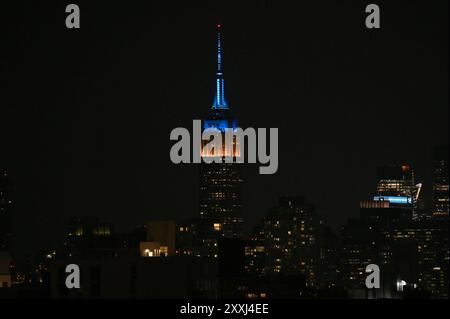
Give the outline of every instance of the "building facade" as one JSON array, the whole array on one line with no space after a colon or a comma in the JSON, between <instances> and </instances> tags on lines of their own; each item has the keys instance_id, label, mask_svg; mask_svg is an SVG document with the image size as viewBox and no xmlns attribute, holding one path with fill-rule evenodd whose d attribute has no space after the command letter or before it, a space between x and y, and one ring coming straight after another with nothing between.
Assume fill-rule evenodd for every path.
<instances>
[{"instance_id":1,"label":"building facade","mask_svg":"<svg viewBox=\"0 0 450 319\"><path fill-rule=\"evenodd\" d=\"M432 212L433 218L442 219L448 219L449 215L449 174L448 167L449 151L448 147L435 147L433 154L433 210Z\"/></svg>"},{"instance_id":2,"label":"building facade","mask_svg":"<svg viewBox=\"0 0 450 319\"><path fill-rule=\"evenodd\" d=\"M409 210L410 218L413 220L419 220L423 212L422 183L416 183L416 181L414 169L407 163L396 165L388 165L377 167L377 179L376 196L374 196L374 200L389 201L391 204L402 205L404 209Z\"/></svg>"},{"instance_id":3,"label":"building facade","mask_svg":"<svg viewBox=\"0 0 450 319\"><path fill-rule=\"evenodd\" d=\"M229 238L242 238L242 226L243 222L242 211L242 175L240 165L235 163L224 163L225 155L236 159L236 146L234 141L232 150L227 150L222 142L223 149L212 149L207 146L210 141L203 141L201 150L200 150L203 161L200 166L199 213L202 220L201 235L203 244L202 256L217 257L217 240L222 237ZM233 130L237 128L237 121L233 116L225 97L225 92L222 53L221 25L217 25L217 54L216 87L215 97L211 108L203 122L203 132L218 132L224 141L225 130ZM209 162L217 158L222 162Z\"/></svg>"},{"instance_id":4,"label":"building facade","mask_svg":"<svg viewBox=\"0 0 450 319\"><path fill-rule=\"evenodd\" d=\"M302 275L305 277L307 286L312 288L316 283L316 270L318 258L317 234L320 223L316 215L314 207L302 197L296 196L284 196L279 199L279 205L271 211L264 221L265 247L266 252L265 269L265 274Z\"/></svg>"}]
</instances>

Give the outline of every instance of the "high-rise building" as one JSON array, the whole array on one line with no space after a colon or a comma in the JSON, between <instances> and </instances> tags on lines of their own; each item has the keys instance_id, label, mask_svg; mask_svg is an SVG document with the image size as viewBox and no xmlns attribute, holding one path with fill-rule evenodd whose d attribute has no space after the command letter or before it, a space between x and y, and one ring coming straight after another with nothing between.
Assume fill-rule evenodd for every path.
<instances>
[{"instance_id":1,"label":"high-rise building","mask_svg":"<svg viewBox=\"0 0 450 319\"><path fill-rule=\"evenodd\" d=\"M359 219L350 219L345 226L341 226L342 253L341 251L341 271L343 284L344 288L348 291L356 289L360 290L365 288L364 284L365 276L365 267L370 264L375 262L376 252L374 251L375 247L371 240L372 234L369 234L369 228Z\"/></svg>"},{"instance_id":2,"label":"high-rise building","mask_svg":"<svg viewBox=\"0 0 450 319\"><path fill-rule=\"evenodd\" d=\"M247 273L252 275L259 276L264 275L265 271L265 259L266 254L265 245L265 240L266 238L265 233L264 224L258 224L254 229L252 233L245 246L245 269Z\"/></svg>"},{"instance_id":3,"label":"high-rise building","mask_svg":"<svg viewBox=\"0 0 450 319\"><path fill-rule=\"evenodd\" d=\"M199 206L200 218L208 225L206 230L203 235L203 244L206 248L206 255L212 257L217 257L217 241L220 237L233 238L242 238L242 226L243 222L241 196L242 177L240 165L235 163L223 163L202 163L200 166L200 179ZM221 25L217 25L217 54L216 91L214 100L211 108L203 123L203 130L206 131L210 130L219 131L224 141L224 134L227 129L233 130L237 128L237 121L233 116L225 97L224 79L222 53ZM208 141L202 143L201 155L203 159L214 158L212 157L224 159L226 155L236 159L236 146L226 154L225 143L222 144L224 148L220 150L212 150L207 147Z\"/></svg>"},{"instance_id":4,"label":"high-rise building","mask_svg":"<svg viewBox=\"0 0 450 319\"><path fill-rule=\"evenodd\" d=\"M317 242L317 233L320 222L317 217L313 206L302 197L285 196L280 198L278 206L271 211L264 221L265 247L266 252L265 269L265 274L305 275L307 286L314 286L316 282L316 276L315 269L318 257Z\"/></svg>"},{"instance_id":5,"label":"high-rise building","mask_svg":"<svg viewBox=\"0 0 450 319\"><path fill-rule=\"evenodd\" d=\"M414 169L408 164L401 164L399 165L386 165L377 168L377 184L376 195L373 199L377 201L387 201L393 204L403 206L404 210L409 210L410 217L413 221L419 219L420 213L423 205L421 188L423 187L421 183L416 184Z\"/></svg>"},{"instance_id":6,"label":"high-rise building","mask_svg":"<svg viewBox=\"0 0 450 319\"><path fill-rule=\"evenodd\" d=\"M448 146L444 147L435 147L433 154L433 210L432 212L433 218L440 219L448 219L449 215L449 173L448 169L449 159L449 151Z\"/></svg>"},{"instance_id":7,"label":"high-rise building","mask_svg":"<svg viewBox=\"0 0 450 319\"><path fill-rule=\"evenodd\" d=\"M317 284L316 285L318 289L325 290L342 288L341 263L340 257L341 249L341 241L339 236L330 227L323 224L319 225L317 240L318 255L315 270L317 274L316 279Z\"/></svg>"},{"instance_id":8,"label":"high-rise building","mask_svg":"<svg viewBox=\"0 0 450 319\"><path fill-rule=\"evenodd\" d=\"M394 239L393 235L395 231L413 223L410 218L405 217L404 208L400 205L386 201L375 201L362 201L360 207L360 219L350 219L348 224L341 229L342 243L342 261L343 283L351 297L356 291L360 291L359 298L393 298L397 293L395 287L398 280L404 280L412 287L418 283L418 259L417 250L414 242L408 239L404 239L399 237ZM365 287L366 267L371 264L375 264L380 267L381 275L381 287L369 294Z\"/></svg>"},{"instance_id":9,"label":"high-rise building","mask_svg":"<svg viewBox=\"0 0 450 319\"><path fill-rule=\"evenodd\" d=\"M6 251L11 252L12 228L12 210L11 187L11 183L9 178L6 172L0 170L0 251Z\"/></svg>"},{"instance_id":10,"label":"high-rise building","mask_svg":"<svg viewBox=\"0 0 450 319\"><path fill-rule=\"evenodd\" d=\"M447 222L440 220L430 220L410 223L398 223L393 226L391 230L390 236L392 244L398 246L400 242L402 249L394 253L394 259L399 252L405 252L398 258L401 263L397 262L400 267L398 267L404 274L404 279L408 282L414 281L420 289L424 289L430 293L432 297L443 298L448 298L449 294L449 231ZM414 249L408 249L403 248L406 244ZM414 257L414 262L410 259Z\"/></svg>"},{"instance_id":11,"label":"high-rise building","mask_svg":"<svg viewBox=\"0 0 450 319\"><path fill-rule=\"evenodd\" d=\"M411 196L414 185L415 178L413 170L410 165L406 164L399 165L388 165L382 166L377 168L377 194L380 196Z\"/></svg>"}]
</instances>

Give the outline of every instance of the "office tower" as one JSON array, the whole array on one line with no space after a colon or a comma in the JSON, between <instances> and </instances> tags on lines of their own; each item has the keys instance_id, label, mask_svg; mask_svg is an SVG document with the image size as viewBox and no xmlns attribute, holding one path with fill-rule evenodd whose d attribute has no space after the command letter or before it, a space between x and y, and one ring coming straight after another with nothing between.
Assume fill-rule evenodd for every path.
<instances>
[{"instance_id":1,"label":"office tower","mask_svg":"<svg viewBox=\"0 0 450 319\"><path fill-rule=\"evenodd\" d=\"M365 269L368 264L375 263L376 254L375 248L371 240L372 234L368 234L368 227L359 219L350 219L345 226L341 227L342 252L341 257L341 269L343 286L349 293L353 290L358 290L365 289ZM360 297L365 299L365 295Z\"/></svg>"},{"instance_id":2,"label":"office tower","mask_svg":"<svg viewBox=\"0 0 450 319\"><path fill-rule=\"evenodd\" d=\"M348 291L350 298L389 298L393 297L393 287L399 274L398 268L396 264L398 251L392 240L391 235L392 230L397 224L405 221L410 222L410 218L405 218L404 213L404 208L396 204L386 201L372 200L374 201L362 201L360 205L360 219L350 219L347 224L341 228L342 248L342 264L341 268L342 272L343 286ZM365 279L367 275L365 268L371 264L375 264L379 266L381 271L381 288L374 290L372 294L368 294L365 284Z\"/></svg>"},{"instance_id":3,"label":"office tower","mask_svg":"<svg viewBox=\"0 0 450 319\"><path fill-rule=\"evenodd\" d=\"M371 257L374 263L381 267L384 280L383 295L385 297L392 293L392 287L396 282L397 278L404 280L409 284L418 284L418 268L417 270L418 260L414 241L406 240L393 240L393 229L404 227L416 223L412 221L404 215L404 208L394 203L389 203L389 206L377 207L373 206L369 208L365 205L361 205L360 212L360 220L367 229L367 236L369 236L370 245L373 247ZM378 204L387 204L384 202L378 202Z\"/></svg>"},{"instance_id":4,"label":"office tower","mask_svg":"<svg viewBox=\"0 0 450 319\"><path fill-rule=\"evenodd\" d=\"M320 223L316 215L314 207L310 204L302 197L283 196L279 200L279 205L271 211L264 221L265 246L266 252L265 273L270 274L282 274L291 275L300 274L305 276L307 285L311 287L315 285L316 279L315 266L316 268L317 250L316 242L317 238L317 230Z\"/></svg>"},{"instance_id":5,"label":"office tower","mask_svg":"<svg viewBox=\"0 0 450 319\"><path fill-rule=\"evenodd\" d=\"M402 164L400 165L388 165L382 166L377 168L377 194L380 196L410 196L414 187L414 172L410 165L406 164Z\"/></svg>"},{"instance_id":6,"label":"office tower","mask_svg":"<svg viewBox=\"0 0 450 319\"><path fill-rule=\"evenodd\" d=\"M204 246L206 247L206 255L212 257L217 257L217 239L221 237L234 238L242 238L242 227L243 219L242 214L241 191L242 180L241 173L241 168L239 164L227 163L202 163L200 166L200 178L199 207L200 217L208 224L208 228L203 235ZM203 131L210 131L216 130L220 132L224 141L224 134L227 129L233 130L237 128L237 124L225 99L224 78L222 58L221 25L217 25L217 54L216 91L214 100L211 108L203 123ZM221 150L211 150L206 147L207 141L202 143L201 155L204 160L215 158L219 158L224 159L225 155L236 158L235 146L229 155L225 153L225 147Z\"/></svg>"},{"instance_id":7,"label":"office tower","mask_svg":"<svg viewBox=\"0 0 450 319\"><path fill-rule=\"evenodd\" d=\"M391 208L391 203L386 200L376 200L365 200L360 202L360 218L356 218L350 219L346 225L341 227L342 251L342 267L341 265L343 285L351 297L364 298L368 297L365 291L365 279L367 275L364 269L370 264L383 265L383 271L385 265L389 264L390 260L389 247L384 235L389 224L396 220L400 219L402 215L402 208L399 207Z\"/></svg>"},{"instance_id":8,"label":"office tower","mask_svg":"<svg viewBox=\"0 0 450 319\"><path fill-rule=\"evenodd\" d=\"M254 229L248 240L245 246L245 269L247 273L252 275L259 276L264 275L265 271L265 263L266 257L265 240L266 236L265 235L264 224L258 224Z\"/></svg>"},{"instance_id":9,"label":"office tower","mask_svg":"<svg viewBox=\"0 0 450 319\"><path fill-rule=\"evenodd\" d=\"M377 184L376 195L373 199L377 201L387 201L395 205L401 205L405 210L409 210L410 217L413 221L419 219L420 209L422 206L422 198L421 194L422 184L420 183L416 184L414 171L409 164L401 164L399 165L386 165L377 168Z\"/></svg>"},{"instance_id":10,"label":"office tower","mask_svg":"<svg viewBox=\"0 0 450 319\"><path fill-rule=\"evenodd\" d=\"M425 297L428 293L433 297L448 297L448 272L449 246L448 223L441 220L424 220L414 221L405 217L403 204L395 201L386 201L375 200L371 201L362 201L360 207L360 218L349 220L348 224L342 228L342 266L344 286L353 297L354 291L359 290L358 298L365 298L369 297L365 288L365 267L373 263L379 265L381 272L381 289L377 289L372 297L395 298L412 291L421 291ZM401 290L395 285L399 282L404 282L405 286Z\"/></svg>"},{"instance_id":11,"label":"office tower","mask_svg":"<svg viewBox=\"0 0 450 319\"><path fill-rule=\"evenodd\" d=\"M317 274L317 288L324 290L342 288L341 271L341 261L340 257L341 253L341 242L340 238L330 227L323 224L320 224L318 228L317 237L317 248L318 252L315 270Z\"/></svg>"},{"instance_id":12,"label":"office tower","mask_svg":"<svg viewBox=\"0 0 450 319\"><path fill-rule=\"evenodd\" d=\"M448 169L449 155L449 151L448 146L443 146L441 147L435 147L433 153L433 209L432 214L435 219L448 219L449 215L449 173Z\"/></svg>"},{"instance_id":13,"label":"office tower","mask_svg":"<svg viewBox=\"0 0 450 319\"><path fill-rule=\"evenodd\" d=\"M0 251L6 251L11 252L12 228L12 210L11 187L11 183L9 177L6 172L0 170Z\"/></svg>"},{"instance_id":14,"label":"office tower","mask_svg":"<svg viewBox=\"0 0 450 319\"><path fill-rule=\"evenodd\" d=\"M406 282L410 284L411 278L418 277L413 281L419 288L427 291L435 298L448 298L449 294L449 279L448 275L449 267L449 232L448 223L438 220L429 220L416 223L400 223L393 226L390 236L393 243L403 243L401 251L406 252L401 256L402 262L401 269L405 275ZM407 250L403 248L405 243L414 248ZM411 256L416 259L411 261ZM394 251L394 258L396 254Z\"/></svg>"}]
</instances>

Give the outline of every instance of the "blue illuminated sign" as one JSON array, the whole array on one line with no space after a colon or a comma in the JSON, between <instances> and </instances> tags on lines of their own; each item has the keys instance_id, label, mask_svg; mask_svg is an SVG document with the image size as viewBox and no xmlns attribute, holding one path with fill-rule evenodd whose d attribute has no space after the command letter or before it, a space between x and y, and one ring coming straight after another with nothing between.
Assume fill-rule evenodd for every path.
<instances>
[{"instance_id":1,"label":"blue illuminated sign","mask_svg":"<svg viewBox=\"0 0 450 319\"><path fill-rule=\"evenodd\" d=\"M387 201L393 204L411 204L412 202L411 197L405 196L374 196L373 199L375 201Z\"/></svg>"}]
</instances>

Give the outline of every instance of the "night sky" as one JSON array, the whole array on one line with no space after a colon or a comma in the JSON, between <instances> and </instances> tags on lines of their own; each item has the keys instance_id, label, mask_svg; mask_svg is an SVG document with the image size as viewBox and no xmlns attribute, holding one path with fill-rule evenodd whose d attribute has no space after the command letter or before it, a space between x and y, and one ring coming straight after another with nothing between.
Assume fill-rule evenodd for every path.
<instances>
[{"instance_id":1,"label":"night sky","mask_svg":"<svg viewBox=\"0 0 450 319\"><path fill-rule=\"evenodd\" d=\"M197 216L198 165L173 165L169 159L171 129L181 126L191 129L193 119L200 119L212 105L215 82L215 24L223 23L224 63L227 99L241 127L279 127L279 171L274 175L258 175L258 165L245 167L244 214L249 228L261 219L283 194L303 195L314 204L325 222L336 228L358 214L360 199L369 199L375 190L376 165L409 161L415 168L418 180L425 182L426 193L430 193L432 146L448 143L449 68L448 61L448 1L309 1L175 1L18 1L13 5L2 5L1 16L0 82L1 88L0 116L1 126L0 167L6 169L13 181L15 245L18 255L58 244L70 217L89 215L114 223L118 231L126 231L151 219L182 219ZM381 7L381 30L365 29L365 5L376 2ZM81 10L81 30L65 29L65 5L77 3Z\"/></svg>"}]
</instances>

